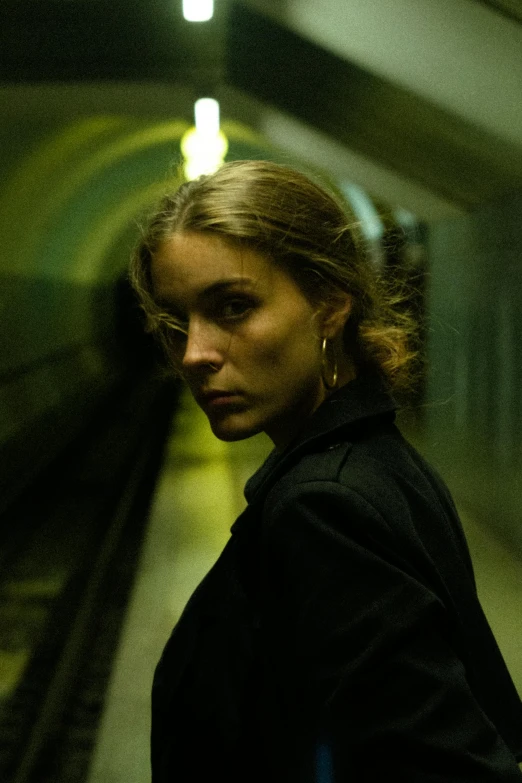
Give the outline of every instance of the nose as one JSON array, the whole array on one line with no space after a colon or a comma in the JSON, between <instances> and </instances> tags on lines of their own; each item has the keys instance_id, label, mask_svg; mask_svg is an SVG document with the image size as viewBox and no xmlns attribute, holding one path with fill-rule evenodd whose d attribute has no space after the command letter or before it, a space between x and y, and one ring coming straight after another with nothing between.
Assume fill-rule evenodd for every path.
<instances>
[{"instance_id":1,"label":"nose","mask_svg":"<svg viewBox=\"0 0 522 783\"><path fill-rule=\"evenodd\" d=\"M188 326L184 353L182 360L182 366L187 371L194 371L211 366L214 370L218 370L223 364L224 356L223 351L220 345L221 342L219 332L216 326L198 318L190 319Z\"/></svg>"}]
</instances>

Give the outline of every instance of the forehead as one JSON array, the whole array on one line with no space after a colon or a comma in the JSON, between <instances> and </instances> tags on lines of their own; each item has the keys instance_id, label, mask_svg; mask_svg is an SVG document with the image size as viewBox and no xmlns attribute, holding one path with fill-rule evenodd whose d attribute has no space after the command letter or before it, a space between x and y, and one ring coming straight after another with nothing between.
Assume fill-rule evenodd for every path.
<instances>
[{"instance_id":1,"label":"forehead","mask_svg":"<svg viewBox=\"0 0 522 783\"><path fill-rule=\"evenodd\" d=\"M186 232L172 235L161 243L152 262L152 279L155 298L161 299L184 299L202 294L210 287L223 281L235 281L260 286L270 286L279 272L272 261L262 253L227 242L217 236Z\"/></svg>"}]
</instances>

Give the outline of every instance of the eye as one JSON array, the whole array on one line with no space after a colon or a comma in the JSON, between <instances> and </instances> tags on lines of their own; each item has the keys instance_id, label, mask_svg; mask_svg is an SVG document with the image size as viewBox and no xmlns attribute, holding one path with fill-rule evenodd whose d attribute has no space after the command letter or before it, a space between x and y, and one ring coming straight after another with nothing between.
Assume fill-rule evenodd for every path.
<instances>
[{"instance_id":1,"label":"eye","mask_svg":"<svg viewBox=\"0 0 522 783\"><path fill-rule=\"evenodd\" d=\"M254 303L249 299L241 297L232 297L222 302L218 308L219 316L226 321L237 321L243 319L251 312L254 307Z\"/></svg>"}]
</instances>

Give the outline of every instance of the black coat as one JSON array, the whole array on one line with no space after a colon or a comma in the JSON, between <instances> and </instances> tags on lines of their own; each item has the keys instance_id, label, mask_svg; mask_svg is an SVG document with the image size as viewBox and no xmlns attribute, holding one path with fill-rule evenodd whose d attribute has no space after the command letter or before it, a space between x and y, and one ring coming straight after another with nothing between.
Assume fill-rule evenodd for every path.
<instances>
[{"instance_id":1,"label":"black coat","mask_svg":"<svg viewBox=\"0 0 522 783\"><path fill-rule=\"evenodd\" d=\"M220 779L229 783L295 783L399 780L403 783L522 780L514 756L522 758L522 706L477 599L471 563L461 526L446 486L394 426L394 403L378 382L360 379L335 392L313 415L296 441L280 455L274 452L246 486L248 507L236 522L223 553L192 596L165 649L155 675L152 708L152 783L202 783Z\"/></svg>"}]
</instances>

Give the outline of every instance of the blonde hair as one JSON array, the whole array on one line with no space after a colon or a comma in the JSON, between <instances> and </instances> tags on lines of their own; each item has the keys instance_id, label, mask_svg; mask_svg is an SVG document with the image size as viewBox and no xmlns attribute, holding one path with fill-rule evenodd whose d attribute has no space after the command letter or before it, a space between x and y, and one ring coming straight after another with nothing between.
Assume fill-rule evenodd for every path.
<instances>
[{"instance_id":1,"label":"blonde hair","mask_svg":"<svg viewBox=\"0 0 522 783\"><path fill-rule=\"evenodd\" d=\"M131 281L147 318L148 330L154 332L165 344L168 328L181 328L155 303L151 274L151 265L160 244L174 233L188 231L212 234L231 242L249 247L265 254L286 270L310 301L316 304L336 303L346 291L352 296L353 307L345 329L345 348L361 372L370 368L378 371L392 389L400 390L411 388L416 375L417 355L416 344L418 329L414 318L402 305L406 297L397 280L385 280L365 252L356 221L350 219L338 199L300 172L289 167L266 161L238 161L227 163L215 173L185 183L174 193L165 196L149 220L132 257L130 273Z\"/></svg>"}]
</instances>

